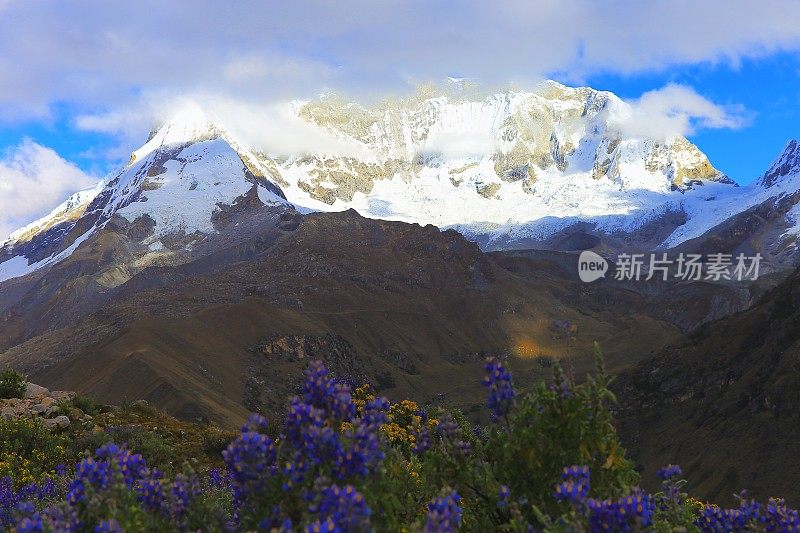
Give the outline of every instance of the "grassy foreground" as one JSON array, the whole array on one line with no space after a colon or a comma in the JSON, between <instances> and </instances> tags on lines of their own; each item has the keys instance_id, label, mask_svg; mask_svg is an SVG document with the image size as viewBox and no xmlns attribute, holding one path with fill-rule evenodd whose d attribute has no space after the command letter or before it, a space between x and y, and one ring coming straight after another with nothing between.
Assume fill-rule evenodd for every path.
<instances>
[{"instance_id":1,"label":"grassy foreground","mask_svg":"<svg viewBox=\"0 0 800 533\"><path fill-rule=\"evenodd\" d=\"M619 442L608 407L615 401L599 353L596 372L580 384L570 383L556 364L552 383L540 383L527 394L518 396L504 362L497 359L487 359L485 385L492 424L474 426L459 412L433 407L425 409L408 400L393 404L373 394L368 386L353 388L333 377L320 361L309 364L300 394L290 399L283 420L268 420L254 413L236 434L209 427L179 422L141 403L110 410L78 396L62 408L78 407L93 416L91 423L59 432L46 431L36 420L0 420L0 526L19 531L474 531L800 531L798 513L776 498L761 504L742 495L737 509L725 509L688 497L679 466L669 465L661 470L662 489L654 495L637 488L638 475Z\"/></svg>"}]
</instances>

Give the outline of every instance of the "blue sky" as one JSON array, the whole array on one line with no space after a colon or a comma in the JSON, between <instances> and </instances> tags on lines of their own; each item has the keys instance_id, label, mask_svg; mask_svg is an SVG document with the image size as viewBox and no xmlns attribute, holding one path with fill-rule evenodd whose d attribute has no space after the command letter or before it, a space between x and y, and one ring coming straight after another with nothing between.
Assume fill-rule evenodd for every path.
<instances>
[{"instance_id":1,"label":"blue sky","mask_svg":"<svg viewBox=\"0 0 800 533\"><path fill-rule=\"evenodd\" d=\"M672 68L662 72L633 75L600 74L589 77L586 81L592 86L609 90L626 99L633 99L645 92L656 89L672 82L690 86L703 96L716 103L744 107L745 123L740 129L707 129L688 136L710 159L715 166L740 183L747 183L760 176L775 158L788 140L800 137L800 57L795 53L779 53L767 57L756 59L744 59L737 65L704 63Z\"/></svg>"},{"instance_id":2,"label":"blue sky","mask_svg":"<svg viewBox=\"0 0 800 533\"><path fill-rule=\"evenodd\" d=\"M569 85L586 84L598 89L611 91L625 99L636 99L646 92L659 89L669 83L677 83L693 87L698 93L714 102L744 108L745 124L739 129L705 129L687 136L705 152L717 167L740 183L750 182L763 173L789 139L800 138L800 55L791 53L779 53L765 58L743 60L737 65L704 63L673 68L658 72L622 75L613 73L594 74L578 81L553 73L548 76ZM89 131L74 127L75 111L69 105L56 103L53 107L53 116L45 120L32 120L0 125L0 150L12 149L26 137L52 149L87 172L101 174L110 170L120 161L99 156L118 144L117 137L108 133Z\"/></svg>"},{"instance_id":3,"label":"blue sky","mask_svg":"<svg viewBox=\"0 0 800 533\"><path fill-rule=\"evenodd\" d=\"M789 138L798 137L798 100L800 96L800 6L793 0L507 0L498 3L481 0L341 0L337 2L240 0L234 3L196 0L190 10L183 4L149 0L130 3L95 0L0 0L0 179L0 236L46 213L76 189L89 186L141 144L151 127L182 99L211 103L238 116L291 98L309 98L329 89L362 101L411 93L417 85L461 74L486 87L530 87L545 78L607 90L635 103L648 97L648 122L668 125L693 140L718 168L743 184L762 174Z\"/></svg>"}]
</instances>

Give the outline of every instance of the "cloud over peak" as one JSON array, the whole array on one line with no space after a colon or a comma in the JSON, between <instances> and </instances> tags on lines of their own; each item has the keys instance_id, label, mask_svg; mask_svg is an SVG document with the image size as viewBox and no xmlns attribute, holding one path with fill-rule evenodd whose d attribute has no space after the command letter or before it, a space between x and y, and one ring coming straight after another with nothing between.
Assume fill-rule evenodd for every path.
<instances>
[{"instance_id":1,"label":"cloud over peak","mask_svg":"<svg viewBox=\"0 0 800 533\"><path fill-rule=\"evenodd\" d=\"M800 27L795 0L706 0L600 1L580 0L543 1L515 0L499 3L471 0L454 2L345 0L333 3L305 1L266 3L248 0L230 4L201 0L191 6L145 0L135 3L48 0L3 3L0 30L0 118L41 117L54 102L66 102L86 109L115 108L149 92L191 93L201 91L248 99L307 97L328 86L355 95L409 91L409 80L420 82L459 72L484 84L528 81L553 76L577 81L595 72L635 73L703 62L735 64L745 58L800 48Z\"/></svg>"},{"instance_id":2,"label":"cloud over peak","mask_svg":"<svg viewBox=\"0 0 800 533\"><path fill-rule=\"evenodd\" d=\"M690 135L701 129L738 129L747 124L749 116L741 106L722 106L714 103L699 94L692 87L676 84L668 84L662 88L645 93L638 99L628 102L628 105L614 110L609 118L610 125L621 130L626 135L637 137L664 138Z\"/></svg>"}]
</instances>

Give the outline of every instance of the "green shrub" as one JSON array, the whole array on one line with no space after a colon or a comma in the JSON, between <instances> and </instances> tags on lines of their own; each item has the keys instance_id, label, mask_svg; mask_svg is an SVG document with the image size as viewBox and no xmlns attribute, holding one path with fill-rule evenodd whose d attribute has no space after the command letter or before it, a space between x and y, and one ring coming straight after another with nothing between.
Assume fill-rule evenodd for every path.
<instances>
[{"instance_id":1,"label":"green shrub","mask_svg":"<svg viewBox=\"0 0 800 533\"><path fill-rule=\"evenodd\" d=\"M95 416L107 410L104 406L93 399L82 395L76 395L70 402L72 406L77 408L91 416Z\"/></svg>"},{"instance_id":2,"label":"green shrub","mask_svg":"<svg viewBox=\"0 0 800 533\"><path fill-rule=\"evenodd\" d=\"M588 466L592 474L592 494L613 497L622 495L639 481L632 462L625 457L625 452L617 436L609 406L617 400L608 387L611 381L605 372L602 358L598 350L596 354L597 368L595 375L589 375L583 384L569 383L558 363L553 363L554 379L550 386L540 381L529 394L523 396L509 415L505 425L493 425L487 446L487 459L493 464L497 479L504 480L514 494L526 494L528 500L540 502L541 511L556 515L564 511L565 506L552 498L553 487L560 481L564 466L576 464ZM526 517L533 523L535 516Z\"/></svg>"},{"instance_id":3,"label":"green shrub","mask_svg":"<svg viewBox=\"0 0 800 533\"><path fill-rule=\"evenodd\" d=\"M93 452L104 444L113 443L125 444L128 448L144 455L151 464L165 470L171 470L172 465L179 460L173 446L162 436L157 433L136 425L123 425L121 426L111 426L100 432L89 433L75 440L74 445L75 452Z\"/></svg>"},{"instance_id":4,"label":"green shrub","mask_svg":"<svg viewBox=\"0 0 800 533\"><path fill-rule=\"evenodd\" d=\"M11 475L20 482L25 483L32 482L52 473L58 464L70 462L76 458L75 454L70 453L69 441L62 435L56 435L45 429L40 421L36 419L26 419L10 420L0 419L0 477Z\"/></svg>"},{"instance_id":5,"label":"green shrub","mask_svg":"<svg viewBox=\"0 0 800 533\"><path fill-rule=\"evenodd\" d=\"M0 371L0 398L4 399L13 398L22 398L25 394L27 382L26 377L10 368Z\"/></svg>"},{"instance_id":6,"label":"green shrub","mask_svg":"<svg viewBox=\"0 0 800 533\"><path fill-rule=\"evenodd\" d=\"M271 426L261 415L252 415L222 454L227 473L194 460L199 452L216 453L226 433L212 426L191 425L168 419L143 403L98 417L99 424L110 418L115 424L97 432L51 435L36 420L0 421L0 466L14 478L0 481L0 528L25 531L75 530L80 531L254 531L371 531L526 532L649 531L653 532L742 531L795 531L799 514L774 498L765 507L741 494L739 510L724 510L688 496L680 467L671 464L658 471L662 490L650 495L634 485L639 479L616 437L608 404L614 400L598 350L597 372L583 383L569 382L554 362L554 381L518 395L505 361L490 357L485 368L492 425L476 426L456 410L433 406L425 410L407 399L393 405L360 387L354 393L331 377L320 361L309 365L302 395L292 399L281 431L270 437ZM22 486L38 475L30 469L54 463L64 438L75 438L74 451L101 448L65 474L34 489ZM20 506L21 497L39 499Z\"/></svg>"}]
</instances>

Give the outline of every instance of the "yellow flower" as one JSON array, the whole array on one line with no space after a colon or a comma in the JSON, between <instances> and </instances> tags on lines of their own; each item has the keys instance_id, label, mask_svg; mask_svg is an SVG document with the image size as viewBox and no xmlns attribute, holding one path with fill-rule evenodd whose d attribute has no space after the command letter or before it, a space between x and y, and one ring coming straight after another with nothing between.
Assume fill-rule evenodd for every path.
<instances>
[{"instance_id":1,"label":"yellow flower","mask_svg":"<svg viewBox=\"0 0 800 533\"><path fill-rule=\"evenodd\" d=\"M408 411L417 411L418 409L418 405L413 401L406 399L405 399L400 402L401 406Z\"/></svg>"}]
</instances>

